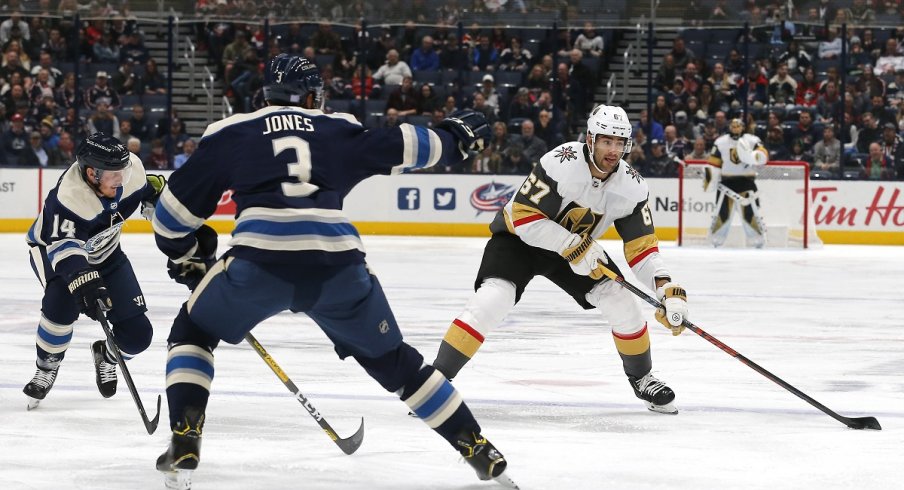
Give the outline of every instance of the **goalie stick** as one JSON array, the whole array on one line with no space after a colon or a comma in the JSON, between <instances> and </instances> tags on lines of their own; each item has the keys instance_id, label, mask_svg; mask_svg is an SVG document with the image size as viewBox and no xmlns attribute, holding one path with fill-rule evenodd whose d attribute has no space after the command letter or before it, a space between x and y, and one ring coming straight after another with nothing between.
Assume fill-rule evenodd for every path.
<instances>
[{"instance_id":1,"label":"goalie stick","mask_svg":"<svg viewBox=\"0 0 904 490\"><path fill-rule=\"evenodd\" d=\"M875 417L857 417L853 418L840 415L744 356L686 319L681 324L686 328L692 331L731 356L811 405L852 429L866 429L881 430L881 426ZM607 267L604 263L599 263L605 275L655 308L664 307L661 303L641 290Z\"/></svg>"},{"instance_id":2,"label":"goalie stick","mask_svg":"<svg viewBox=\"0 0 904 490\"><path fill-rule=\"evenodd\" d=\"M104 312L102 300L98 300L97 317L106 336L109 350L113 353L116 360L121 369L122 374L132 397L135 402L145 427L149 435L154 433L158 425L162 398L158 393L156 414L153 420L149 419L126 364L117 345L115 343L113 335Z\"/></svg>"},{"instance_id":3,"label":"goalie stick","mask_svg":"<svg viewBox=\"0 0 904 490\"><path fill-rule=\"evenodd\" d=\"M307 411L317 422L330 438L345 454L350 455L356 451L360 446L363 440L364 430L362 417L358 431L348 438L340 438L330 425L319 412L301 392L291 379L287 375L254 336L250 332L245 335L245 339L254 349L276 375Z\"/></svg>"}]
</instances>

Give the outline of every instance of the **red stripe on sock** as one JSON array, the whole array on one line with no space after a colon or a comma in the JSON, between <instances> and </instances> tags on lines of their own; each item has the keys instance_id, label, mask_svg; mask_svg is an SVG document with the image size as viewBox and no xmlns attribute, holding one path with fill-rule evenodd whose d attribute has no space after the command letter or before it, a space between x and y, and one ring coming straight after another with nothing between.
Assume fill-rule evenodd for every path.
<instances>
[{"instance_id":1,"label":"red stripe on sock","mask_svg":"<svg viewBox=\"0 0 904 490\"><path fill-rule=\"evenodd\" d=\"M516 220L512 223L516 227L522 225L545 218L545 216L541 214L537 214Z\"/></svg>"},{"instance_id":2,"label":"red stripe on sock","mask_svg":"<svg viewBox=\"0 0 904 490\"><path fill-rule=\"evenodd\" d=\"M464 322L458 319L454 319L453 323L468 333L482 344L484 341L484 337L480 333Z\"/></svg>"},{"instance_id":3,"label":"red stripe on sock","mask_svg":"<svg viewBox=\"0 0 904 490\"><path fill-rule=\"evenodd\" d=\"M618 332L612 332L613 336L617 337L618 339L625 340L635 340L642 337L646 333L647 329L647 324L645 323L642 329L637 332L633 334L627 334L627 335L616 333Z\"/></svg>"},{"instance_id":4,"label":"red stripe on sock","mask_svg":"<svg viewBox=\"0 0 904 490\"><path fill-rule=\"evenodd\" d=\"M628 263L631 268L653 252L658 252L658 247L653 247L646 250L641 253Z\"/></svg>"}]
</instances>

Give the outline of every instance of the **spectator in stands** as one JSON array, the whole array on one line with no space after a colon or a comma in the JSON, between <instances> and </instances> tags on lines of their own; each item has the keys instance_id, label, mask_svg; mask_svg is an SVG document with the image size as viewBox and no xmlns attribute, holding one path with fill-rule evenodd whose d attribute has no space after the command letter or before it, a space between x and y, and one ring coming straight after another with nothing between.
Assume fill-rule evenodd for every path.
<instances>
[{"instance_id":1,"label":"spectator in stands","mask_svg":"<svg viewBox=\"0 0 904 490\"><path fill-rule=\"evenodd\" d=\"M866 4L865 0L853 0L853 4L848 10L847 16L850 22L856 25L868 25L875 22L875 12L871 7Z\"/></svg>"},{"instance_id":2,"label":"spectator in stands","mask_svg":"<svg viewBox=\"0 0 904 490\"><path fill-rule=\"evenodd\" d=\"M62 36L61 29L55 27L50 29L47 41L41 46L41 50L49 52L54 60L61 61L67 61L71 60L71 56L69 50L66 38Z\"/></svg>"},{"instance_id":3,"label":"spectator in stands","mask_svg":"<svg viewBox=\"0 0 904 490\"><path fill-rule=\"evenodd\" d=\"M236 74L233 73L234 65L242 59L247 51L252 49L247 39L247 33L239 29L235 34L234 40L225 47L223 51L222 58L223 73L224 80L227 84L231 83Z\"/></svg>"},{"instance_id":4,"label":"spectator in stands","mask_svg":"<svg viewBox=\"0 0 904 490\"><path fill-rule=\"evenodd\" d=\"M72 136L73 140L79 142L85 139L87 136L85 129L86 125L85 119L79 115L75 107L66 108L66 112L64 118L60 124L62 130L67 132Z\"/></svg>"},{"instance_id":5,"label":"spectator in stands","mask_svg":"<svg viewBox=\"0 0 904 490\"><path fill-rule=\"evenodd\" d=\"M12 32L14 28L18 29L23 39L27 40L31 39L29 26L26 22L22 20L20 11L12 11L9 18L0 23L0 45L4 46L10 41Z\"/></svg>"},{"instance_id":6,"label":"spectator in stands","mask_svg":"<svg viewBox=\"0 0 904 490\"><path fill-rule=\"evenodd\" d=\"M19 165L20 156L29 144L29 135L24 126L24 118L21 114L13 113L10 118L10 128L3 134L3 155L4 159L3 163L11 165Z\"/></svg>"},{"instance_id":7,"label":"spectator in stands","mask_svg":"<svg viewBox=\"0 0 904 490\"><path fill-rule=\"evenodd\" d=\"M797 87L797 81L789 75L787 62L780 62L777 67L776 74L769 80L769 94L771 103L781 105L793 103L796 95Z\"/></svg>"},{"instance_id":8,"label":"spectator in stands","mask_svg":"<svg viewBox=\"0 0 904 490\"><path fill-rule=\"evenodd\" d=\"M471 165L466 171L475 174L499 173L499 168L502 160L503 154L494 153L490 148L486 148L472 158Z\"/></svg>"},{"instance_id":9,"label":"spectator in stands","mask_svg":"<svg viewBox=\"0 0 904 490\"><path fill-rule=\"evenodd\" d=\"M50 79L50 74L48 70L44 69L40 69L36 76L29 92L29 97L32 105L38 105L43 99L46 96L53 98L54 94L54 89Z\"/></svg>"},{"instance_id":10,"label":"spectator in stands","mask_svg":"<svg viewBox=\"0 0 904 490\"><path fill-rule=\"evenodd\" d=\"M62 131L59 136L59 142L57 148L60 158L61 164L67 166L74 162L76 158L75 148L75 144L70 133Z\"/></svg>"},{"instance_id":11,"label":"spectator in stands","mask_svg":"<svg viewBox=\"0 0 904 490\"><path fill-rule=\"evenodd\" d=\"M677 72L673 54L668 53L663 56L663 61L658 70L654 83L655 88L662 92L668 91L672 86L673 81L676 77Z\"/></svg>"},{"instance_id":12,"label":"spectator in stands","mask_svg":"<svg viewBox=\"0 0 904 490\"><path fill-rule=\"evenodd\" d=\"M2 96L3 102L6 107L6 111L8 114L12 114L18 111L18 109L24 105L27 109L30 105L30 101L22 85L17 83L11 86L9 91Z\"/></svg>"},{"instance_id":13,"label":"spectator in stands","mask_svg":"<svg viewBox=\"0 0 904 490\"><path fill-rule=\"evenodd\" d=\"M546 143L541 139L536 136L534 131L535 127L533 121L528 119L523 121L521 125L521 135L512 135L510 139L510 144L514 145L518 144L522 146L524 155L527 161L531 166L537 164L542 156L546 153L547 149Z\"/></svg>"},{"instance_id":14,"label":"spectator in stands","mask_svg":"<svg viewBox=\"0 0 904 490\"><path fill-rule=\"evenodd\" d=\"M98 132L102 132L115 138L120 139L119 122L118 117L111 111L109 99L101 97L97 100L95 112L88 117L87 124L87 133L92 134Z\"/></svg>"},{"instance_id":15,"label":"spectator in stands","mask_svg":"<svg viewBox=\"0 0 904 490\"><path fill-rule=\"evenodd\" d=\"M798 124L793 127L791 131L791 136L792 140L800 141L803 146L804 151L810 152L819 137L813 124L812 114L806 110L800 112L798 120Z\"/></svg>"},{"instance_id":16,"label":"spectator in stands","mask_svg":"<svg viewBox=\"0 0 904 490\"><path fill-rule=\"evenodd\" d=\"M686 48L683 38L679 37L676 37L673 42L673 48L668 54L672 55L676 67L679 67L683 68L696 57L692 50Z\"/></svg>"},{"instance_id":17,"label":"spectator in stands","mask_svg":"<svg viewBox=\"0 0 904 490\"><path fill-rule=\"evenodd\" d=\"M724 111L717 111L714 115L713 122L715 130L718 135L726 134L728 132L729 124L728 120L727 115Z\"/></svg>"},{"instance_id":18,"label":"spectator in stands","mask_svg":"<svg viewBox=\"0 0 904 490\"><path fill-rule=\"evenodd\" d=\"M726 21L731 18L730 13L730 9L727 5L727 0L716 0L716 3L709 15L709 21L719 22Z\"/></svg>"},{"instance_id":19,"label":"spectator in stands","mask_svg":"<svg viewBox=\"0 0 904 490\"><path fill-rule=\"evenodd\" d=\"M385 112L381 122L381 127L388 128L399 126L401 122L399 118L400 115L398 110L394 108L388 108Z\"/></svg>"},{"instance_id":20,"label":"spectator in stands","mask_svg":"<svg viewBox=\"0 0 904 490\"><path fill-rule=\"evenodd\" d=\"M495 123L498 119L496 109L486 104L486 99L480 91L473 93L470 109L481 113L486 117L489 124ZM449 105L448 97L446 106ZM450 96L454 100L454 97Z\"/></svg>"},{"instance_id":21,"label":"spectator in stands","mask_svg":"<svg viewBox=\"0 0 904 490\"><path fill-rule=\"evenodd\" d=\"M813 168L822 178L838 178L840 169L841 147L840 141L835 136L835 131L833 125L826 125L823 130L823 139L815 144L813 152L814 156L814 164Z\"/></svg>"},{"instance_id":22,"label":"spectator in stands","mask_svg":"<svg viewBox=\"0 0 904 490\"><path fill-rule=\"evenodd\" d=\"M126 146L128 150L136 155L141 159L145 158L142 154L142 145L139 139L133 136L126 139Z\"/></svg>"},{"instance_id":23,"label":"spectator in stands","mask_svg":"<svg viewBox=\"0 0 904 490\"><path fill-rule=\"evenodd\" d=\"M108 74L105 70L96 72L95 85L87 89L85 93L85 106L90 110L96 109L97 101L102 98L108 98L109 108L114 110L120 106L120 97L113 88L108 85Z\"/></svg>"},{"instance_id":24,"label":"spectator in stands","mask_svg":"<svg viewBox=\"0 0 904 490\"><path fill-rule=\"evenodd\" d=\"M653 139L650 143L650 154L646 161L645 169L645 175L651 177L672 177L677 176L677 163L665 153L662 140Z\"/></svg>"},{"instance_id":25,"label":"spectator in stands","mask_svg":"<svg viewBox=\"0 0 904 490\"><path fill-rule=\"evenodd\" d=\"M363 90L364 98L368 99L377 97L381 88L380 85L375 83L370 67L365 67L365 76ZM362 91L361 68L355 70L348 89L356 100L362 100Z\"/></svg>"},{"instance_id":26,"label":"spectator in stands","mask_svg":"<svg viewBox=\"0 0 904 490\"><path fill-rule=\"evenodd\" d=\"M713 91L713 95L725 100L732 100L734 93L735 85L722 63L714 63L711 76L707 79Z\"/></svg>"},{"instance_id":27,"label":"spectator in stands","mask_svg":"<svg viewBox=\"0 0 904 490\"><path fill-rule=\"evenodd\" d=\"M414 50L411 56L410 65L411 70L416 71L436 71L440 69L440 60L438 54L434 48L434 41L431 36L425 35L422 39L420 48Z\"/></svg>"},{"instance_id":28,"label":"spectator in stands","mask_svg":"<svg viewBox=\"0 0 904 490\"><path fill-rule=\"evenodd\" d=\"M576 39L573 48L579 50L585 55L597 57L602 57L604 50L604 40L594 29L591 22L585 22L584 25L583 30Z\"/></svg>"},{"instance_id":29,"label":"spectator in stands","mask_svg":"<svg viewBox=\"0 0 904 490\"><path fill-rule=\"evenodd\" d=\"M18 164L22 166L39 167L57 167L62 165L61 158L58 151L44 147L41 132L34 131L29 134L29 145L21 152Z\"/></svg>"},{"instance_id":30,"label":"spectator in stands","mask_svg":"<svg viewBox=\"0 0 904 490\"><path fill-rule=\"evenodd\" d=\"M788 161L802 161L812 165L813 161L812 153L805 150L803 143L799 140L792 140L790 149L790 153L788 156Z\"/></svg>"},{"instance_id":31,"label":"spectator in stands","mask_svg":"<svg viewBox=\"0 0 904 490\"><path fill-rule=\"evenodd\" d=\"M819 100L817 106L818 121L821 123L832 123L838 115L841 106L841 102L835 82L828 82L825 87L825 92L819 96Z\"/></svg>"},{"instance_id":32,"label":"spectator in stands","mask_svg":"<svg viewBox=\"0 0 904 490\"><path fill-rule=\"evenodd\" d=\"M792 39L789 43L787 49L779 58L778 62L787 64L789 72L792 73L803 74L807 68L811 67L811 57L799 44L797 40Z\"/></svg>"},{"instance_id":33,"label":"spectator in stands","mask_svg":"<svg viewBox=\"0 0 904 490\"><path fill-rule=\"evenodd\" d=\"M870 65L865 65L865 69L858 79L856 81L855 86L857 90L868 98L870 98L874 95L885 95L886 91L886 83L882 78L874 74Z\"/></svg>"},{"instance_id":34,"label":"spectator in stands","mask_svg":"<svg viewBox=\"0 0 904 490\"><path fill-rule=\"evenodd\" d=\"M592 72L589 67L582 62L583 58L583 52L577 49L573 49L569 54L570 63L569 66L569 75L570 79L578 82L585 93L585 100L592 100L593 90L596 84L595 81L597 74Z\"/></svg>"},{"instance_id":35,"label":"spectator in stands","mask_svg":"<svg viewBox=\"0 0 904 490\"><path fill-rule=\"evenodd\" d=\"M671 110L667 103L664 95L660 95L656 97L652 113L653 120L663 126L669 125L673 123L673 115Z\"/></svg>"},{"instance_id":36,"label":"spectator in stands","mask_svg":"<svg viewBox=\"0 0 904 490\"><path fill-rule=\"evenodd\" d=\"M119 68L116 73L112 76L112 87L119 95L129 95L134 94L141 88L141 82L138 76L133 71L133 63L126 61L121 63Z\"/></svg>"},{"instance_id":37,"label":"spectator in stands","mask_svg":"<svg viewBox=\"0 0 904 490\"><path fill-rule=\"evenodd\" d=\"M892 180L894 177L894 164L884 153L880 144L875 141L868 146L868 157L864 167L864 173L863 178L870 180Z\"/></svg>"},{"instance_id":38,"label":"spectator in stands","mask_svg":"<svg viewBox=\"0 0 904 490\"><path fill-rule=\"evenodd\" d=\"M684 140L678 137L677 128L673 125L667 125L664 130L665 138L663 142L663 149L666 155L670 158L683 159L686 150L685 147L686 144Z\"/></svg>"},{"instance_id":39,"label":"spectator in stands","mask_svg":"<svg viewBox=\"0 0 904 490\"><path fill-rule=\"evenodd\" d=\"M664 136L664 127L654 119L652 122L652 130L649 130L648 126L650 122L648 118L648 113L646 109L642 109L639 115L638 122L634 126L635 131L639 128L644 128L644 132L649 132L653 139L657 139L661 140Z\"/></svg>"},{"instance_id":40,"label":"spectator in stands","mask_svg":"<svg viewBox=\"0 0 904 490\"><path fill-rule=\"evenodd\" d=\"M61 120L65 115L65 111L57 105L53 96L49 95L45 95L41 100L39 104L35 105L31 112L30 117L37 127L39 122L44 120L49 117L54 121L54 127L56 122Z\"/></svg>"},{"instance_id":41,"label":"spectator in stands","mask_svg":"<svg viewBox=\"0 0 904 490\"><path fill-rule=\"evenodd\" d=\"M703 133L702 136L705 142L707 151L711 150L714 144L714 141L721 135L716 129L714 121L707 121L704 125Z\"/></svg>"},{"instance_id":42,"label":"spectator in stands","mask_svg":"<svg viewBox=\"0 0 904 490\"><path fill-rule=\"evenodd\" d=\"M194 152L196 148L196 144L194 140L189 138L184 141L182 148L182 152L174 157L173 169L179 169L183 165Z\"/></svg>"},{"instance_id":43,"label":"spectator in stands","mask_svg":"<svg viewBox=\"0 0 904 490\"><path fill-rule=\"evenodd\" d=\"M448 95L445 99L442 109L445 115L448 116L455 112L459 110L458 107L458 103L454 95Z\"/></svg>"},{"instance_id":44,"label":"spectator in stands","mask_svg":"<svg viewBox=\"0 0 904 490\"><path fill-rule=\"evenodd\" d=\"M867 65L872 65L872 58L868 52L864 51L860 37L856 36L852 36L850 40L848 55L848 62L850 69L855 69L864 70Z\"/></svg>"},{"instance_id":45,"label":"spectator in stands","mask_svg":"<svg viewBox=\"0 0 904 490\"><path fill-rule=\"evenodd\" d=\"M876 61L876 65L874 69L874 73L879 76L887 74L893 74L900 69L904 69L904 58L898 47L898 40L892 36L886 42L884 50Z\"/></svg>"},{"instance_id":46,"label":"spectator in stands","mask_svg":"<svg viewBox=\"0 0 904 490\"><path fill-rule=\"evenodd\" d=\"M391 108L397 110L400 117L417 114L418 112L418 94L414 88L413 81L411 76L407 76L402 79L401 85L391 92L387 101L386 106L387 110Z\"/></svg>"},{"instance_id":47,"label":"spectator in stands","mask_svg":"<svg viewBox=\"0 0 904 490\"><path fill-rule=\"evenodd\" d=\"M422 115L429 116L433 114L435 110L440 109L442 101L436 93L433 86L427 83L424 83L419 87L417 101L417 113Z\"/></svg>"},{"instance_id":48,"label":"spectator in stands","mask_svg":"<svg viewBox=\"0 0 904 490\"><path fill-rule=\"evenodd\" d=\"M819 84L816 78L815 71L811 68L807 68L804 74L804 78L798 85L795 101L798 106L810 107L816 106L818 102Z\"/></svg>"},{"instance_id":49,"label":"spectator in stands","mask_svg":"<svg viewBox=\"0 0 904 490\"><path fill-rule=\"evenodd\" d=\"M472 71L494 71L498 62L499 53L496 49L490 42L489 37L485 35L480 35L478 44L472 50L470 59Z\"/></svg>"},{"instance_id":50,"label":"spectator in stands","mask_svg":"<svg viewBox=\"0 0 904 490\"><path fill-rule=\"evenodd\" d=\"M836 18L838 9L835 5L831 0L820 0L817 8L818 20L822 22L828 22L832 21Z\"/></svg>"},{"instance_id":51,"label":"spectator in stands","mask_svg":"<svg viewBox=\"0 0 904 490\"><path fill-rule=\"evenodd\" d=\"M59 145L60 136L56 133L55 129L57 125L57 121L53 117L49 116L40 121L38 132L40 132L43 144L46 148L57 149Z\"/></svg>"},{"instance_id":52,"label":"spectator in stands","mask_svg":"<svg viewBox=\"0 0 904 490\"><path fill-rule=\"evenodd\" d=\"M727 104L721 94L715 91L711 83L708 81L701 84L699 96L697 97L698 111L696 117L700 119L708 119L718 111L727 108Z\"/></svg>"},{"instance_id":53,"label":"spectator in stands","mask_svg":"<svg viewBox=\"0 0 904 490\"><path fill-rule=\"evenodd\" d=\"M764 146L769 153L769 160L787 160L790 156L787 145L784 139L782 127L780 126L767 127L766 136L764 140Z\"/></svg>"},{"instance_id":54,"label":"spectator in stands","mask_svg":"<svg viewBox=\"0 0 904 490\"><path fill-rule=\"evenodd\" d=\"M4 54L3 63L0 67L0 78L8 81L11 80L13 74L19 74L23 82L30 79L30 74L27 68L23 64L17 51L13 49L7 49Z\"/></svg>"},{"instance_id":55,"label":"spectator in stands","mask_svg":"<svg viewBox=\"0 0 904 490\"><path fill-rule=\"evenodd\" d=\"M112 38L112 36L109 32L105 32L102 36L92 47L93 59L95 62L104 63L119 63L119 47Z\"/></svg>"},{"instance_id":56,"label":"spectator in stands","mask_svg":"<svg viewBox=\"0 0 904 490\"><path fill-rule=\"evenodd\" d=\"M63 74L57 67L53 65L53 58L50 52L46 51L41 51L39 58L39 62L37 65L33 66L30 73L32 77L37 77L42 69L48 71L48 82L52 88L59 87L63 81Z\"/></svg>"},{"instance_id":57,"label":"spectator in stands","mask_svg":"<svg viewBox=\"0 0 904 490\"><path fill-rule=\"evenodd\" d=\"M311 38L311 45L315 50L318 55L336 55L341 49L341 38L332 30L332 26L330 22L324 19L320 23L317 32Z\"/></svg>"},{"instance_id":58,"label":"spectator in stands","mask_svg":"<svg viewBox=\"0 0 904 490\"><path fill-rule=\"evenodd\" d=\"M71 72L64 75L63 83L55 90L55 97L57 105L65 109L81 105L81 92L77 89L76 84L75 74Z\"/></svg>"},{"instance_id":59,"label":"spectator in stands","mask_svg":"<svg viewBox=\"0 0 904 490\"><path fill-rule=\"evenodd\" d=\"M137 138L141 141L148 141L153 134L154 130L146 117L144 107L138 103L132 106L131 115L128 120L131 127L131 135Z\"/></svg>"},{"instance_id":60,"label":"spectator in stands","mask_svg":"<svg viewBox=\"0 0 904 490\"><path fill-rule=\"evenodd\" d=\"M672 86L665 95L666 105L671 108L676 109L684 108L687 95L685 91L683 78L679 76L674 78Z\"/></svg>"},{"instance_id":61,"label":"spectator in stands","mask_svg":"<svg viewBox=\"0 0 904 490\"><path fill-rule=\"evenodd\" d=\"M153 58L149 58L145 65L145 72L141 78L141 86L142 84L144 94L166 94L166 77L159 71L157 63Z\"/></svg>"},{"instance_id":62,"label":"spectator in stands","mask_svg":"<svg viewBox=\"0 0 904 490\"><path fill-rule=\"evenodd\" d=\"M880 141L880 145L883 152L894 164L895 169L901 169L904 164L904 144L901 137L897 133L897 128L894 123L888 122L883 125L883 135Z\"/></svg>"},{"instance_id":63,"label":"spectator in stands","mask_svg":"<svg viewBox=\"0 0 904 490\"><path fill-rule=\"evenodd\" d=\"M688 112L684 110L679 110L674 113L674 124L676 131L677 137L684 140L686 142L693 141L696 137L696 133L694 125L690 120L688 116Z\"/></svg>"},{"instance_id":64,"label":"spectator in stands","mask_svg":"<svg viewBox=\"0 0 904 490\"><path fill-rule=\"evenodd\" d=\"M173 118L170 124L168 133L164 135L163 140L165 152L167 156L171 159L176 155L182 152L184 142L190 138L186 133L184 124L180 118Z\"/></svg>"},{"instance_id":65,"label":"spectator in stands","mask_svg":"<svg viewBox=\"0 0 904 490\"><path fill-rule=\"evenodd\" d=\"M492 108L494 112L498 115L499 112L500 96L495 86L495 81L493 75L487 74L482 77L480 88L476 91L483 95L486 105Z\"/></svg>"},{"instance_id":66,"label":"spectator in stands","mask_svg":"<svg viewBox=\"0 0 904 490\"><path fill-rule=\"evenodd\" d=\"M872 113L877 122L880 127L886 123L896 123L895 113L893 109L890 110L884 97L875 93L870 100L870 105L867 109Z\"/></svg>"},{"instance_id":67,"label":"spectator in stands","mask_svg":"<svg viewBox=\"0 0 904 490\"><path fill-rule=\"evenodd\" d=\"M525 86L532 92L532 98L536 98L541 90L549 89L550 85L550 80L541 64L534 64L527 76L525 82Z\"/></svg>"},{"instance_id":68,"label":"spectator in stands","mask_svg":"<svg viewBox=\"0 0 904 490\"><path fill-rule=\"evenodd\" d=\"M692 151L684 156L686 160L703 161L707 161L709 154L706 149L706 142L702 136L696 138L693 144Z\"/></svg>"},{"instance_id":69,"label":"spectator in stands","mask_svg":"<svg viewBox=\"0 0 904 490\"><path fill-rule=\"evenodd\" d=\"M150 151L143 161L143 163L146 169L169 169L169 161L165 151L163 140L159 138L154 138L151 143L151 149Z\"/></svg>"},{"instance_id":70,"label":"spectator in stands","mask_svg":"<svg viewBox=\"0 0 904 490\"><path fill-rule=\"evenodd\" d=\"M506 150L510 144L511 140L506 123L501 121L498 121L493 124L493 133L487 148L493 153L499 156L500 160L502 155Z\"/></svg>"},{"instance_id":71,"label":"spectator in stands","mask_svg":"<svg viewBox=\"0 0 904 490\"><path fill-rule=\"evenodd\" d=\"M547 149L552 149L564 142L564 138L561 131L553 120L553 116L551 112L547 110L541 110L537 116L537 120L535 123L535 135L546 143Z\"/></svg>"},{"instance_id":72,"label":"spectator in stands","mask_svg":"<svg viewBox=\"0 0 904 490\"><path fill-rule=\"evenodd\" d=\"M879 127L878 121L872 112L867 111L862 113L861 118L861 122L859 129L857 143L857 148L860 153L867 153L869 150L869 145L874 142L877 142L882 136L882 131Z\"/></svg>"},{"instance_id":73,"label":"spectator in stands","mask_svg":"<svg viewBox=\"0 0 904 490\"><path fill-rule=\"evenodd\" d=\"M522 47L520 38L513 36L510 40L510 45L501 51L499 58L499 69L507 71L518 71L523 73L527 71L533 58L530 51Z\"/></svg>"},{"instance_id":74,"label":"spectator in stands","mask_svg":"<svg viewBox=\"0 0 904 490\"><path fill-rule=\"evenodd\" d=\"M503 152L501 160L495 173L501 174L524 175L530 173L534 165L539 161L539 156L536 161L531 161L528 151L521 142L514 142Z\"/></svg>"},{"instance_id":75,"label":"spectator in stands","mask_svg":"<svg viewBox=\"0 0 904 490\"><path fill-rule=\"evenodd\" d=\"M119 125L120 141L127 141L131 138L135 137L132 133L132 128L131 123L129 119L119 119Z\"/></svg>"},{"instance_id":76,"label":"spectator in stands","mask_svg":"<svg viewBox=\"0 0 904 490\"><path fill-rule=\"evenodd\" d=\"M374 75L374 79L381 82L384 85L401 85L404 77L412 77L412 73L410 68L405 62L400 60L398 50L392 49L386 54L386 63L382 65Z\"/></svg>"},{"instance_id":77,"label":"spectator in stands","mask_svg":"<svg viewBox=\"0 0 904 490\"><path fill-rule=\"evenodd\" d=\"M520 87L514 97L513 97L508 109L508 119L523 118L529 118L533 119L536 114L535 108L531 102L529 90L525 87Z\"/></svg>"}]
</instances>

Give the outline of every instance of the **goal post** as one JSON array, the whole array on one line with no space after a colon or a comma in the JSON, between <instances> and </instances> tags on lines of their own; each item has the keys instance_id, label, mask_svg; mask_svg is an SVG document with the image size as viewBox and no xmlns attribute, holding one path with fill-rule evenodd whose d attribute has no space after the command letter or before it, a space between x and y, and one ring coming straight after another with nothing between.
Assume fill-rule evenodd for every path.
<instances>
[{"instance_id":1,"label":"goal post","mask_svg":"<svg viewBox=\"0 0 904 490\"><path fill-rule=\"evenodd\" d=\"M822 242L816 233L809 179L810 172L809 163L797 161L771 161L763 166L751 167L757 172L756 181L759 210L766 227L766 248L809 248L821 246ZM711 246L709 231L716 209L716 191L719 181L718 177L713 178L707 189L703 187L705 168L715 169L705 161L689 160L679 167L678 246ZM735 209L731 217L729 233L723 247L744 247L746 243L740 209Z\"/></svg>"}]
</instances>

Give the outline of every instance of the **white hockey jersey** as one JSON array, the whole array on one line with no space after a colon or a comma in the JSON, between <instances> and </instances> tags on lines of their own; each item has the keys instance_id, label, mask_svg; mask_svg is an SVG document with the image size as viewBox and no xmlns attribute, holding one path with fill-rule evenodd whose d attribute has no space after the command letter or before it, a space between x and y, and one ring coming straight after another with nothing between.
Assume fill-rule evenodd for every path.
<instances>
[{"instance_id":1,"label":"white hockey jersey","mask_svg":"<svg viewBox=\"0 0 904 490\"><path fill-rule=\"evenodd\" d=\"M559 253L574 233L600 238L611 225L615 226L624 243L625 258L637 277L655 290L654 277L670 276L658 254L658 242L648 204L648 187L646 181L624 160L620 161L612 175L602 181L591 176L589 158L584 143L570 142L559 146L544 155L518 191L499 213L490 228L494 233L507 232L516 235L527 244Z\"/></svg>"},{"instance_id":2,"label":"white hockey jersey","mask_svg":"<svg viewBox=\"0 0 904 490\"><path fill-rule=\"evenodd\" d=\"M709 157L709 163L720 168L722 177L755 177L756 174L754 166L743 163L739 157L737 148L739 142L743 141L752 151L762 151L768 158L768 152L763 145L759 137L752 134L743 134L737 141L729 134L724 134L715 140L714 144Z\"/></svg>"}]
</instances>

